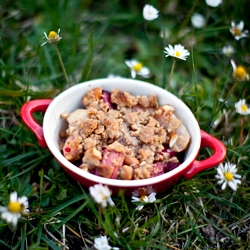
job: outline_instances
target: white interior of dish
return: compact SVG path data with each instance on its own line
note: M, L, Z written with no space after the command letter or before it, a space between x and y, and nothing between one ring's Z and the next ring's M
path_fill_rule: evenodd
M151 185L174 175L188 166L195 159L200 147L200 128L194 116L188 107L179 99L175 96L159 87L142 81L122 78L118 78L114 79L99 79L86 82L76 85L63 92L55 98L49 106L44 117L43 126L45 139L48 147L57 160L67 168L74 172L78 175L96 182L108 185L123 187L146 185ZM183 123L185 125L191 136L191 141L189 146L185 153L185 160L179 167L165 174L148 179L140 180L129 180L131 181L109 179L93 175L80 169L76 166L64 158L59 149L58 142L60 140L59 135L59 131L67 126L67 124L60 116L60 114L74 111L75 109L83 107L81 101L84 94L89 90L96 87L101 87L107 91L117 88L127 91L134 95L151 95L155 93L157 95L160 105L169 104L175 108L175 114Z

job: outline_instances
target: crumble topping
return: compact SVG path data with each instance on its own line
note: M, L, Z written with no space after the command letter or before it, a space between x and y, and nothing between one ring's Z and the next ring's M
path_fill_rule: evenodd
M83 109L77 109L69 114L64 113L60 115L62 119L66 119L68 123L68 127L66 131L60 131L59 135L65 142L63 143L62 152L66 159L78 166L85 171L104 177L109 178L127 180L133 180L149 178L163 174L175 168L180 164L177 154L185 150L189 143L191 137L180 119L175 116L173 107L166 104L159 107L157 96L154 94L150 96L133 96L128 92L117 89L112 90L110 93L99 87L91 90L84 94L82 99Z

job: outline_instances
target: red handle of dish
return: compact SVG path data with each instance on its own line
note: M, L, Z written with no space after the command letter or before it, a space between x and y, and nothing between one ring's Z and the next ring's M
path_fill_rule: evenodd
M28 127L36 136L40 145L42 148L46 148L47 146L44 136L43 129L43 127L34 120L33 113L36 112L45 112L52 101L51 99L43 99L39 100L33 100L26 103L22 106L21 111L21 117L23 121Z
M184 176L187 179L191 179L193 176L202 171L215 166L222 162L225 159L226 155L226 149L223 143L214 137L210 135L202 130L201 131L201 148L209 148L213 150L214 151L212 155L208 158L204 160L199 161L197 160L194 161L191 167L188 171Z

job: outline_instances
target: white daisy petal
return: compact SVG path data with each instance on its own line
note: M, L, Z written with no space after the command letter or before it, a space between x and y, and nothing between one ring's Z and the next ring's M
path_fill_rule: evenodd
M235 191L236 191L237 188L234 182L233 181L229 181L231 182L228 182L229 187Z
M225 181L222 179L216 182L219 184L219 185L223 183ZM220 178L221 178L221 177L220 176Z
M240 21L239 25L238 23L238 28L241 30L243 30L244 26L244 22L242 21Z
M151 203L154 202L156 199L155 195L156 197L156 193L155 192L151 193L148 197L148 200L150 201L147 201Z
M5 212L1 214L1 218L4 220L8 220L7 219L9 216L9 212L7 212L9 211Z
M236 69L236 65L234 61L235 60L231 60L232 68L233 66L233 71L237 70Z
M15 226L16 226L18 221L18 217L16 215L15 217L13 217L11 222L15 228Z
M132 79L133 78L137 77L136 76L136 71L132 69L131 72Z
M0 213L2 214L6 212L7 211L9 210L5 207L0 207Z
M115 204L111 198L109 197L107 200L110 206L115 206Z
M126 60L125 59L125 63L128 67L132 67L131 62L132 61Z
M221 188L223 190L225 190L227 184L228 183L224 182Z
M142 67L141 71L137 73L140 75L146 78L149 77L150 72L148 68L144 67Z
M47 40L48 38L48 37L45 31L44 34L44 35Z
M16 202L18 197L17 195L17 191L16 193L15 191L11 193L10 196L10 202Z
M136 210L142 210L144 206L145 205L140 205L136 207Z
M7 212L9 213L7 213L4 215L3 216L4 219L9 223L11 223L12 220L16 218L16 216L11 214L12 213Z
M237 174L234 174L234 177L239 179L241 179L241 175ZM240 180L238 181L241 182Z
M140 201L140 198L132 196L132 202L136 202Z
M223 168L222 170L221 165L219 165L219 168L218 166L217 171L220 177L223 177Z

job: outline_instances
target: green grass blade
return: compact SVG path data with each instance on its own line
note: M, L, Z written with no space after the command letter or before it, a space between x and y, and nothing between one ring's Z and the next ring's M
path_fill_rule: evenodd
M81 82L83 82L87 80L88 78L89 72L90 74L93 58L94 46L93 42L92 33L91 31L88 41L88 47L89 49L88 54L86 60L86 62L83 69L81 77Z

